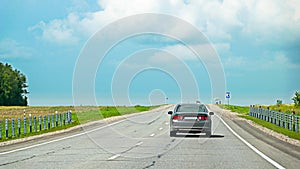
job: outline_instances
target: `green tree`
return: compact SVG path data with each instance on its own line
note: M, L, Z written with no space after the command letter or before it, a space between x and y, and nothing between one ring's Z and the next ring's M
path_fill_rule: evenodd
M295 93L295 96L291 99L293 100L296 107L299 107L300 105L300 94L297 90Z
M278 100L277 99L276 104L279 108L282 104L283 103L282 100Z
M0 106L26 106L28 105L27 98L26 94L28 94L27 88L26 77L19 70L13 69L11 65L7 64L8 63L4 64L0 62Z

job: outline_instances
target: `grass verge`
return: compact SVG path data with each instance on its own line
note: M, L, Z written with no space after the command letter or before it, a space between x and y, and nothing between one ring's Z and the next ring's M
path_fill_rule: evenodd
M296 131L291 131L285 128L283 128L271 123L251 116L249 116L249 109L251 109L247 106L243 106L227 105L219 105L219 107L225 109L230 110L239 114L239 117L241 117L252 121L259 125L260 125L274 131L278 133L280 133L294 139L300 140L300 133L294 132Z
M0 107L0 121L2 121L2 135L2 139L0 139L0 142L21 138L37 135L69 128L77 125L99 120L110 117L146 111L159 107L160 106L142 106L138 105L136 106L121 106L117 107L113 106L87 106L73 107L69 106L49 107L50 106L44 107L12 107L4 106ZM12 132L11 119L13 118L17 119L19 116L23 120L24 113L24 108L26 111L26 117L28 117L29 111L32 116L42 116L50 114L54 114L56 110L60 113L65 111L72 110L72 118L73 122L70 124L60 126L48 129L35 132L29 133L29 121L27 118L27 133L28 134L24 135L24 122L25 121L21 120L21 135L18 135L17 130L17 122L15 121L15 136L12 138ZM6 138L5 133L5 122L4 124L5 119L10 119L8 131L9 136L10 137ZM41 126L44 128L44 125Z

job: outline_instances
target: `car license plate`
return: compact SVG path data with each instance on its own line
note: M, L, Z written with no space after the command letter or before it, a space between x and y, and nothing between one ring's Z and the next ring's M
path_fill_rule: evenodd
M184 119L189 120L196 120L198 118L196 117L184 117Z

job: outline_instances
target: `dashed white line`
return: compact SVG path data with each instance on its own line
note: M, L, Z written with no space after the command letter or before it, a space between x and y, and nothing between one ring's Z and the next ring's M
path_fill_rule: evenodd
M155 136L155 133L153 133L149 136L151 137Z
M137 146L141 146L139 145L143 144L142 140L141 142L139 142L135 145Z
M121 156L119 155L121 154L117 154L109 158L107 159L109 160L113 160Z
M161 128L160 126L159 130L163 130L162 126Z
M170 123L166 122L165 125L168 125Z

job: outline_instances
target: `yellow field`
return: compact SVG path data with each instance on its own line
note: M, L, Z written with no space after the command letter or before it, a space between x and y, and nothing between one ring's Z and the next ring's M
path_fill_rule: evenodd
M283 104L279 106L275 105L260 105L264 108L270 107L269 108L270 110L281 111L281 112L290 113L291 115L292 111L296 111L294 112L298 115L300 115L300 107L295 107L294 104Z
M63 113L69 111L67 110L72 110L70 111L75 112L75 108L72 106L0 106L0 119L24 117L24 110L27 117L31 114L33 116L38 116L42 115L55 114L56 110L59 113ZM99 107L94 106L94 107L89 106L86 106L82 107L76 107L76 111L79 112L94 110L99 110Z

